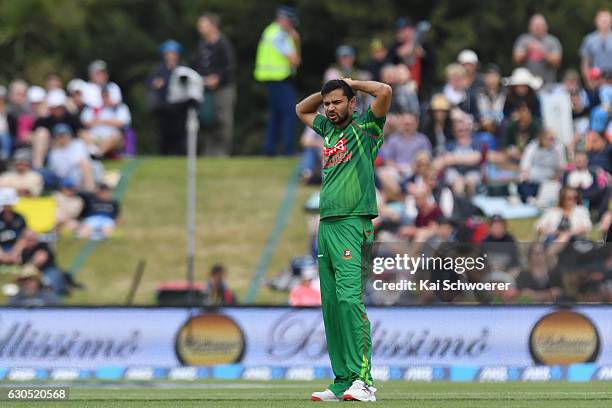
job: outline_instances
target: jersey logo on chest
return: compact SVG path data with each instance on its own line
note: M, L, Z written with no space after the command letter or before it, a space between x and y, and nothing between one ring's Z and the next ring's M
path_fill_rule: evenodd
M325 157L328 157L341 152L345 152L346 150L346 138L342 137L334 146L330 148L324 147L323 149L323 153Z

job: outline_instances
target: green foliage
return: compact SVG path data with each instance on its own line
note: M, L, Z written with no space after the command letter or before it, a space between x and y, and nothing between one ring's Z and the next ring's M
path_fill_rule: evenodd
M186 0L178 1L144 0L5 0L0 2L0 84L20 76L39 85L50 72L58 72L66 81L75 76L86 77L87 63L99 57L109 62L112 78L123 88L126 100L132 109L141 149L151 153L156 147L154 124L147 110L143 80L158 61L157 46L166 39L173 38L185 45L187 62L194 62L198 38L195 23L200 13L207 11L218 12L222 18L222 28L234 43L238 57L238 101L236 121L237 150L241 153L259 153L265 119L265 88L252 79L253 62L260 33L273 17L278 0ZM593 30L593 17L596 10L610 4L604 0L581 1L577 0L518 0L514 1L440 0L433 2L425 0L404 1L400 0L294 0L288 2L300 10L304 61L296 81L301 94L306 94L319 87L324 69L333 61L335 46L346 41L357 47L359 62L367 61L368 44L373 37L381 38L390 44L393 39L393 22L398 15L409 16L416 20L429 19L433 27L428 39L435 45L438 59L437 76L441 80L445 65L454 59L460 50L467 47L474 48L484 63L496 61L508 75L512 68L511 53L513 42L520 33L524 32L530 15L539 11L547 17L551 32L559 37L564 47L563 68L579 66L578 48L584 35Z

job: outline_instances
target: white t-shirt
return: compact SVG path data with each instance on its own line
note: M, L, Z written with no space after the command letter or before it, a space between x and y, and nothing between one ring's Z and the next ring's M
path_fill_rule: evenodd
M83 99L85 104L90 107L94 108L98 108L103 106L101 91L102 91L102 87L92 82L88 82L83 89ZM110 97L111 101L115 104L119 104L122 100L122 95L121 90L117 84L113 82L109 82L105 85L109 92Z
M80 172L79 163L83 160L91 160L85 144L81 139L73 139L65 147L53 147L49 153L48 162L48 168L56 175L61 178L65 178L73 176L76 172Z
M99 109L95 109L88 107L83 110L80 119L85 124L94 119L105 120L118 120L122 123L121 127L128 126L131 122L131 115L129 109L125 104L122 103L114 107L105 106ZM113 126L105 125L96 125L90 128L90 132L94 138L106 138L118 133L118 128Z

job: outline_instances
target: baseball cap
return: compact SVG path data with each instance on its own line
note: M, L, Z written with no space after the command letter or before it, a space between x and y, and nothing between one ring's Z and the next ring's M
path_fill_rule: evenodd
M478 57L476 53L472 50L468 49L464 49L458 54L457 61L461 64L477 64L478 62Z
M46 96L46 92L43 87L37 86L32 86L28 88L27 93L27 98L30 103L40 103L44 101Z
M65 92L61 89L55 89L50 91L47 95L47 105L50 107L55 107L64 106L66 102L66 96Z
M88 72L91 74L97 71L103 70L107 70L107 64L105 61L101 60L97 59L99 60L95 60L89 64L88 68Z
M59 184L60 188L63 188L72 189L76 187L76 183L70 178L62 178Z
M410 18L406 17L398 17L395 21L395 25L396 29L400 29L410 27L414 27L414 23L413 22Z
M491 63L489 64L488 64L485 71L486 73L493 72L497 73L498 75L502 75L502 71L500 67L498 65Z
M276 13L277 17L285 17L289 19L295 27L299 25L299 21L298 14L296 9L292 7L284 5L282 5L277 8Z
M489 223L498 222L504 223L507 221L499 214L495 214L491 216L489 220Z
M350 56L355 56L355 49L349 45L344 44L339 46L338 46L336 50L336 55L337 57Z
M174 52L178 54L182 53L183 49L182 45L176 41L171 39L165 41L160 45L159 50L160 53L163 54L167 52Z
M54 136L64 135L68 135L72 136L73 132L71 127L68 125L64 123L59 123L54 126L52 132Z
M67 89L70 94L77 92L83 92L87 86L87 83L83 80L79 78L75 78L71 80L70 80L67 85Z

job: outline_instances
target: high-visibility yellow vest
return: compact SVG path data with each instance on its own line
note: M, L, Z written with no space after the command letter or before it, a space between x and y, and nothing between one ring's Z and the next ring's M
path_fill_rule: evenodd
M273 41L282 29L278 23L274 22L267 26L263 32L257 48L256 60L256 64L254 72L254 76L257 81L282 81L290 76L292 72L292 68L288 58L279 51L274 45Z

